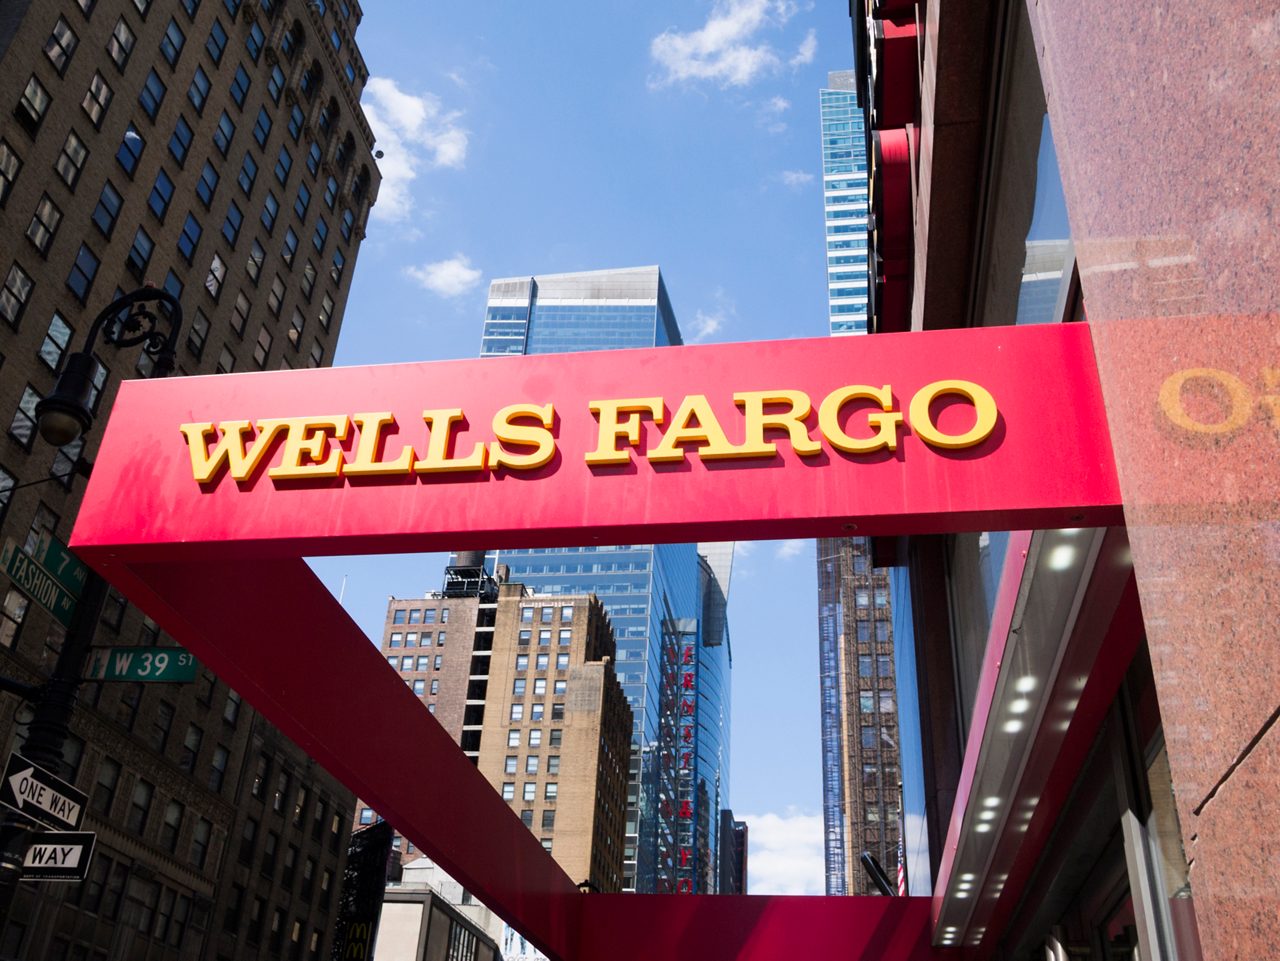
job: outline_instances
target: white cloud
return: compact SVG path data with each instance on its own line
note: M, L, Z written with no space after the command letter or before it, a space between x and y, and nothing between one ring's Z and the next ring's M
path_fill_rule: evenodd
M471 266L470 259L460 253L453 257L445 260L425 264L420 267L406 267L404 272L425 289L444 297L456 297L472 289L481 281L482 270Z
M789 0L717 0L706 22L701 28L685 33L670 28L652 40L650 53L664 73L652 82L658 86L677 82L709 80L723 87L746 86L762 75L778 70L782 60L770 42L758 40L755 35L763 29L781 27L795 14L797 5Z
M417 95L403 91L393 79L372 76L366 85L362 104L377 142L377 148L385 155L377 162L383 180L371 215L385 221L402 221L408 218L413 208L411 184L424 169L452 168L461 169L465 164L469 134L460 124L461 112L445 110L439 97L429 93Z
M801 555L810 542L802 539L789 539L780 542L776 548L775 553L776 559L783 561L789 561Z
M756 546L755 542L749 541L739 541L735 543L734 552L734 559L735 563L745 559L754 553Z
M779 134L787 131L787 123L782 119L782 115L791 108L791 103L783 97L776 95L759 104L757 110L757 120L760 126L764 127L770 134Z
M815 178L813 173L805 171L795 170L785 170L780 173L779 177L783 184L794 189L798 189L813 182Z
M770 813L743 816L748 825L748 885L750 894L803 895L822 895L825 891L825 872L822 816L803 813L796 808L788 808L784 814Z
M817 49L817 41L816 30L811 28L799 46L796 53L789 59L789 65L793 68L809 64L814 61Z
M718 288L714 291L715 305L713 309L697 309L694 317L690 335L685 340L691 344L704 342L718 333L736 316L736 308L733 302L727 298L723 290Z

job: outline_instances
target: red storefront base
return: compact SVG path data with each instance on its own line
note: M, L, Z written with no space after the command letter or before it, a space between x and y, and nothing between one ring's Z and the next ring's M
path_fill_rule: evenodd
M128 383L117 401L73 538L76 551L322 765L541 950L559 959L696 958L703 961L821 955L906 961L935 956L928 899L622 896L582 894L386 662L301 559L303 555L458 548L802 536L1115 524L1120 520L1119 497L1086 326L885 336L852 342L826 340L522 358L506 363L502 398L493 398L495 362L412 365ZM688 456L679 464L652 465L629 451L626 464L594 472L581 464L597 437L589 402L601 398L705 395L722 424L735 424L734 392L800 390L818 399L848 383L892 384L899 406L930 382L961 377L980 383L995 396L1000 418L988 440L962 450L937 450L919 436L928 410L914 411L895 452L858 458L828 451L806 461L781 442L776 456L745 467ZM464 407L482 429L501 403L543 404L555 399L557 453L546 465L518 474L485 474L271 481L263 472L239 484L226 477L199 485L179 424L388 410L408 429L424 408ZM313 458L359 457L349 436L322 441ZM963 404L935 410L939 430L967 431ZM290 458L286 443L270 446L262 465ZM305 655L279 639L306 637ZM416 764L404 765L404 745L413 745Z

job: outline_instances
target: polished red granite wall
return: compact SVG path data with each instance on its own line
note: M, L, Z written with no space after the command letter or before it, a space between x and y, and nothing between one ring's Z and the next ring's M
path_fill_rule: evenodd
M1205 958L1269 958L1280 940L1280 624L1280 152L1280 17L1274 0L1121 4L1100 0L1027 0L1037 43L1112 433L1184 836Z

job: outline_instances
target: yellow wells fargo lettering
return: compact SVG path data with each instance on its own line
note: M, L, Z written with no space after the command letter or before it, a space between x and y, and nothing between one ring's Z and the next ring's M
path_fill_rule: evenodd
M977 384L961 380L940 380L918 389L903 412L896 409L891 386L848 385L832 391L817 405L816 437L809 425L815 408L808 394L795 390L749 391L732 395L740 414L734 426L735 444L704 394L685 395L668 418L666 400L658 396L591 401L588 406L597 423L595 448L582 456L589 467L619 466L641 458L657 464L682 462L690 454L705 461L771 459L784 441L800 457L818 456L826 447L843 454L860 455L897 450L900 434L909 428L927 445L940 450L964 449L984 442L994 430L999 414L992 394ZM489 424L491 440L462 440L470 425L461 407L422 410L425 443L401 434L395 415L387 411L329 415L187 423L179 428L188 446L194 480L202 484L214 481L225 471L234 481L249 481L260 471L271 448L279 446L279 458L265 473L274 481L285 481L495 471L530 471L547 465L557 453L553 404L516 403L498 410ZM931 405L944 396L958 398L973 410L973 425L961 433L948 433L939 426ZM645 419L650 423L651 442L642 450Z

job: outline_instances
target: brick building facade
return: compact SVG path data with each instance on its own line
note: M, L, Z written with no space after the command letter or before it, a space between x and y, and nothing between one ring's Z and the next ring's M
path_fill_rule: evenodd
M362 14L356 3L291 0L53 0L15 0L0 11L0 412L0 535L30 549L43 534L68 540L82 484L120 379L148 375L152 359L136 347L117 351L100 340L93 402L98 422L82 441L55 451L36 436L33 409L70 353L83 345L91 319L120 292L151 283L178 295L186 314L178 350L178 374L326 365L333 357L359 243L378 185L370 131L358 104L366 73L353 37ZM328 954L328 916L345 852L353 797L204 669L193 685L82 684L62 773L91 797L84 825L99 834L89 878L84 884L23 884L0 940L0 957L86 958L318 958ZM62 625L0 575L0 673L34 684L48 675L63 640ZM171 644L124 597L112 594L94 642L99 645ZM25 735L17 699L5 694L0 709L0 745L11 750Z

